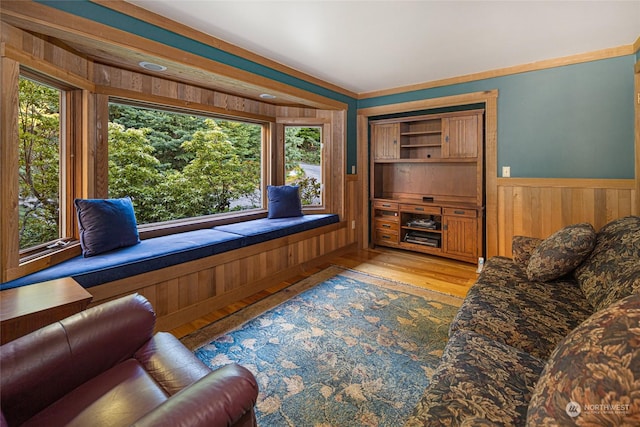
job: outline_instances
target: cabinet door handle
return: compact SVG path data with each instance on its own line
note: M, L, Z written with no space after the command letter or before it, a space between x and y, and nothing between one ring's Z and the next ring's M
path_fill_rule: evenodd
M389 204L382 204L383 207L391 207L391 205Z
M447 142L449 142L449 137L447 134L445 137L445 142L449 143Z
M387 239L387 240L391 239L391 237L387 235L383 235L381 236L383 239Z
M383 224L382 227L385 228L390 228L392 227L388 224Z
M417 211L424 211L424 208L420 207L415 207L414 209Z
M458 214L461 215L465 214L465 211L463 210L454 210L454 214Z

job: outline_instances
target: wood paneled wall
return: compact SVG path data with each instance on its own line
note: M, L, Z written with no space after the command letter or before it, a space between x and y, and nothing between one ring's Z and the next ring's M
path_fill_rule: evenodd
M235 117L244 117L264 120L275 116L275 106L270 104L195 86L188 84L102 64L95 64L93 78L96 85L96 92L103 93L116 97L134 99L138 101L161 102L178 107L186 107L221 114L233 115Z
M18 269L19 263L17 256L12 256L8 254L17 254L19 250L19 231L17 202L19 194L19 187L17 181L14 177L18 176L19 167L18 158L18 145L9 143L18 139L18 112L15 106L18 102L19 93L17 89L19 76L19 63L9 58L0 57L0 118L2 125L0 125L0 178L2 183L0 190L0 281L8 280L8 271Z
M335 256L352 249L355 245L349 245L349 232L345 221L304 232L239 249L111 282L87 289L93 295L92 306L135 292L142 294L150 301L157 315L156 330L169 330L196 319L206 314L241 300L246 297L275 285L285 279L322 263Z
M18 61L20 64L50 77L61 79L79 88L88 89L93 89L91 77L92 62L83 57L46 40L14 27L3 22L0 26L1 41L4 45L3 55Z
M497 182L498 224L498 255L511 256L511 243L513 235L523 235L544 238L566 225L588 221L597 230L611 220L628 215L638 215L637 206L637 197L634 180L596 179L577 179L499 178Z

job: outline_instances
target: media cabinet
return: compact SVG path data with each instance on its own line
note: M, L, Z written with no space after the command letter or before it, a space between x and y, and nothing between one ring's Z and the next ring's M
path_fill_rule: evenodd
M476 262L479 257L484 255L483 221L484 217L483 140L484 110L475 109L455 112L391 118L371 121L371 180L370 184L372 228L371 242L375 245L394 247L448 257L469 262Z

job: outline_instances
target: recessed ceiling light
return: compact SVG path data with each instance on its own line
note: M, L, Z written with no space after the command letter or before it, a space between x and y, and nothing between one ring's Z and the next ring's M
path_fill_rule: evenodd
M140 66L145 69L150 71L161 72L167 70L167 67L165 66L149 62L144 61L139 63Z
M276 99L276 96L271 94L265 93L258 95L263 99Z

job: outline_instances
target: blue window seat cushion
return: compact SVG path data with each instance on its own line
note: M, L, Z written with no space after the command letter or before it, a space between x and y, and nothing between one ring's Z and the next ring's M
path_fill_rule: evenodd
M339 216L336 214L312 214L297 217L275 218L266 218L214 227L215 230L231 233L245 237L247 246L305 231L319 227L339 222Z
M204 229L153 238L145 240L136 245L107 252L87 258L79 256L45 269L0 285L0 290L8 289L35 283L67 277L73 277L80 285L87 288L131 276L236 249L242 247L244 242L241 236L211 229Z
M86 258L81 255L45 269L17 279L0 284L0 290L4 290L65 277L72 277L83 287L88 288L109 282L163 268L198 259L319 227L339 222L339 216L334 214L316 214L299 217L272 219L265 218L216 227L180 233L143 240L137 245L118 249Z

